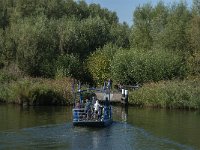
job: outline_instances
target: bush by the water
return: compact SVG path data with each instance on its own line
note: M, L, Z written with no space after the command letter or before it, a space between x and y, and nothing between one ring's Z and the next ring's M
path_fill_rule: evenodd
M5 72L0 72L0 82L1 84L6 83L7 83L13 80L17 80L15 76L12 75Z
M162 50L153 50L149 51L130 49L131 50L118 51L114 57L112 62L111 65L111 69L112 75L114 80L121 83L132 84L139 82L139 83L143 83L153 81L166 80L174 78L179 77L179 78L185 76L186 70L184 66L185 66L182 60L183 60L182 56L179 55L175 53L169 52Z
M2 84L0 88L0 100L1 102L12 103L20 104L35 105L66 105L71 103L72 102L71 83L71 79L64 78L56 80L37 78L24 78L16 81L12 81L9 83Z
M27 99L30 99L30 101L28 101L29 105L41 105L39 106L44 105L66 105L67 103L66 99L58 92L51 89L41 89L37 88L39 89L35 89L31 91L30 92L30 97Z
M132 104L139 106L148 106L166 108L196 109L200 109L200 80L199 78L195 78L193 79L185 80L181 81L177 80L178 81L164 81L156 83L146 84L141 88L138 90L131 92L129 98L129 103Z
M178 2L171 5L167 5L163 2L154 5L146 4L142 6L138 6L133 13L133 24L129 27L125 22L120 24L116 12L112 12L107 9L103 8L98 4L88 4L84 1L62 0L52 0L48 3L44 0L4 0L0 2L0 101L11 103L27 103L33 105L41 105L53 104L57 105L69 103L72 96L71 89L71 80L66 78L74 78L83 82L91 84L102 84L105 80L112 79L113 84L144 84L154 82L155 84L146 85L137 92L138 97L132 99L134 104L145 105L159 105L165 107L181 107L196 108L199 95L198 89L187 81L183 81L180 86L175 80L184 79L189 76L200 76L200 70L200 12L198 0L195 0L190 9L185 2ZM159 80L172 80L162 86L162 82L157 84ZM189 103L186 99L191 99L191 94L193 98ZM153 85L153 90L147 87ZM184 90L192 92L191 93L183 92Z

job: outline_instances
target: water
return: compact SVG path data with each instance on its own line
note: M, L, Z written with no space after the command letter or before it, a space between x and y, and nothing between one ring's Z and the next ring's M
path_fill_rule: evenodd
M72 114L71 107L31 107L27 108L11 105L0 105L0 150L9 149L67 149L74 150L78 149L89 150L103 150L101 149L110 150L152 150L187 150L200 149L200 115L198 112L178 111L174 111L155 109L141 109L129 107L128 111L120 107L113 107L114 117L114 122L110 127L104 128L93 128L73 127L71 122L72 118Z

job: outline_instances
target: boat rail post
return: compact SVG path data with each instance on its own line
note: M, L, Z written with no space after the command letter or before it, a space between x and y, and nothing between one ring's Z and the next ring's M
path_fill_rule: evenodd
M110 83L109 81L108 91L109 89L109 104L110 102L110 91L111 93L110 89L111 91Z
M74 109L76 105L76 98L75 85L75 79L73 79L72 86L72 91L73 105Z

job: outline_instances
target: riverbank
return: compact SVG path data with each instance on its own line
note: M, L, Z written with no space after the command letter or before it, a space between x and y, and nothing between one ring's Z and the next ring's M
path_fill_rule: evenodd
M1 82L0 91L0 103L11 103L23 105L31 105L35 106L42 105L72 105L73 101L73 97L71 88L72 84L72 79L70 78L49 79L41 78L34 78L22 76L15 76L4 72L0 74L0 84ZM130 91L129 98L129 104L132 105L142 107L156 107L160 108L181 109L200 109L200 77L190 77L184 80L175 80L155 82L145 84L140 88L138 90Z
M129 99L129 104L134 105L142 107L156 107L160 108L181 109L190 109L188 110L195 109L199 109L200 107L200 78L198 77L191 77L189 78L184 80L164 81L153 83L146 84L139 89L134 91L130 92Z
M1 81L0 79L1 84L0 89L0 102L3 103L11 103L23 105L31 105L35 106L40 105L71 105L72 101L71 84L72 80L69 78L54 79L34 78L27 77L13 78L8 75L5 77L8 79L3 78L1 74Z

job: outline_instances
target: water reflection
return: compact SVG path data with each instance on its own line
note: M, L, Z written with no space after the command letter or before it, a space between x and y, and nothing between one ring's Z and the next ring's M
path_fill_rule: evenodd
M122 122L127 122L128 114L128 106L122 106L121 109L121 117L122 115L121 119L122 117Z
M183 150L190 150L193 148L165 139L161 139L154 136L148 133L144 130L139 128L134 127L128 124L124 127L124 123L114 122L114 124L107 128L96 129L92 128L85 128L73 127L72 124L66 124L43 126L39 127L22 129L22 130L14 132L6 132L0 133L0 149L51 149L65 149L80 150L78 149L87 150L100 150L104 149L109 150L130 150L134 149L139 150L137 149L144 150L166 150L170 149Z
M195 147L200 147L199 142L200 134L199 129L200 123L199 114L191 112L172 111L153 109L140 109L129 107L113 107L113 114L114 122L109 128L91 128L73 127L71 122L72 118L72 112L70 107L50 107L22 108L14 106L1 106L0 111L0 123L0 149L70 149L77 150L75 149L92 150L90 149L98 150L103 149L130 150L134 149L147 150L151 149L156 150L164 149L191 150ZM192 140L187 140L186 136Z

